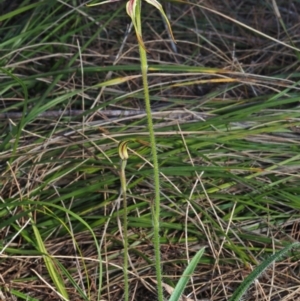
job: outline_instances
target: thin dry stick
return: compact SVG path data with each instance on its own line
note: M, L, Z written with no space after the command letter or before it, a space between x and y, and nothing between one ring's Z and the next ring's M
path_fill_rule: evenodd
M214 117L214 114L210 114L201 112L197 112L189 111L185 109L173 109L171 110L164 110L166 111L158 110L152 110L152 115L159 117L167 117L170 119L180 119L186 116L192 116L196 119L201 119L205 120L210 117ZM104 119L104 117L126 117L131 116L136 117L134 116L143 117L140 115L146 115L146 110L119 110L113 109L111 110L100 110L96 112L97 116ZM41 113L36 116L36 118L49 118L53 119L54 118L69 117L73 117L80 116L84 114L89 114L83 110L53 110L51 111L46 111ZM0 119L9 119L13 120L15 119L19 119L23 117L24 113L20 112L9 112L5 113L0 113Z

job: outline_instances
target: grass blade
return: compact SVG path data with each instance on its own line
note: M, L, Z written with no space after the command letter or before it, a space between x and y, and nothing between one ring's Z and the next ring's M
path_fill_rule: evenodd
M39 250L43 254L43 258L48 271L51 278L55 286L60 294L67 300L69 299L68 294L64 285L63 279L62 279L55 266L54 263L48 253L42 239L38 229L35 224L32 220L32 225L35 236Z
M205 250L205 248L203 248L199 250L191 261L188 265L179 281L178 282L169 300L170 301L176 301L180 300L180 298L189 280L195 269Z
M230 301L239 301L249 288L262 273L274 262L281 258L284 254L290 250L295 247L300 247L300 243L296 242L293 243L287 246L278 252L272 255L264 261L258 266L249 274L238 288L234 293L229 300Z

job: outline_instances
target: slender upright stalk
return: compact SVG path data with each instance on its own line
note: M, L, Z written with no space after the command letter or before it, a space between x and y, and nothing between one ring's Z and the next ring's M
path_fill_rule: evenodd
M128 268L128 233L127 210L127 197L126 190L127 188L125 170L127 160L121 157L120 179L121 183L121 188L123 199L123 235L124 257L123 267L124 281L124 300L127 301L129 300L129 289ZM125 143L125 147L126 149L126 145Z
M156 146L155 135L153 125L151 109L147 76L148 67L147 60L147 56L145 48L139 42L139 50L141 62L141 67L143 83L145 102L146 113L151 146L154 176L155 198L154 203L151 204L152 208L152 216L154 236L153 243L154 241L156 277L157 285L158 300L163 301L162 277L161 269L160 236L160 192L159 169L157 151ZM137 21L137 28L139 33L143 32L142 31L141 26L141 1L138 1L137 5L137 9L136 16L138 16Z
M159 171L158 161L155 138L154 130L153 126L148 84L147 75L148 70L146 49L142 37L141 14L141 4L142 0L128 0L126 7L126 11L131 18L133 25L135 29L138 42L141 62L141 67L145 100L145 103L150 140L152 152L152 156L154 176L155 200L151 205L154 236L153 242L155 251L155 263L157 287L158 300L163 301L162 279L160 251L160 194ZM127 237L127 215L126 192L126 180L122 185L124 204L124 265L126 260L125 261L125 256L129 257L126 251L128 247ZM171 26L161 4L156 0L144 0L160 11L167 25L170 34L175 42L172 32ZM125 166L122 165L121 169L121 182L125 177ZM126 143L119 146L119 151L124 149L127 156ZM100 4L117 1L115 0L106 0ZM125 282L128 281L128 276L126 276ZM123 155L122 152L120 152L121 159ZM124 266L124 277L125 275L125 264ZM95 6L93 4L89 6ZM128 288L128 282L127 285L127 290ZM123 169L123 176L122 174Z

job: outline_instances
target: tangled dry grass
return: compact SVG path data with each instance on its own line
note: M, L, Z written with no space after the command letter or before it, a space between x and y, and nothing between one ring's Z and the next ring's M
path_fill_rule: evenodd
M117 143L123 139L135 139L130 146L132 155L127 170L130 200L129 204L130 284L133 300L155 300L155 274L153 262L151 208L153 188L143 100L142 82L139 73L138 47L134 33L130 30L123 3L112 3L102 8L85 8L83 1L63 2L43 1L32 10L25 10L2 21L0 58L3 66L1 73L1 179L0 244L1 248L0 283L2 300L61 300L37 244L32 225L36 223L46 248L65 282L70 300L83 300L81 289L87 300L122 300L124 287L122 281L122 235L119 218L123 209L118 207L119 189ZM259 262L286 243L299 240L299 92L298 81L300 8L297 1L196 1L191 4L163 3L170 17L177 44L172 43L159 14L145 5L143 20L145 44L149 52L149 82L161 165L162 223L161 244L165 294L168 299L170 290L181 276L187 262L200 247L206 246L206 252L186 291L185 300L227 301L239 284ZM270 267L247 293L243 300L300 301L299 253L295 252ZM17 3L2 1L3 15L18 11ZM111 79L117 79L114 85L100 85ZM91 231L81 222L80 217L90 226ZM101 248L101 261L96 246ZM36 3L24 1L24 6Z

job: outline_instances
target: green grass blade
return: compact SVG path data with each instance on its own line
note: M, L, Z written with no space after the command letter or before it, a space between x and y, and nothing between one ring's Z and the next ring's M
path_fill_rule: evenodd
M39 231L34 222L35 221L32 221L32 225L35 236L39 250L43 255L44 253L43 257L44 261L50 276L56 288L61 295L67 300L69 300L69 297L65 287L64 282L56 268L53 261L47 251Z
M249 274L238 288L234 293L229 300L230 301L240 301L242 297L254 282L271 264L279 259L286 253L293 248L298 247L296 248L300 247L300 243L299 242L295 242L287 246L278 252L272 255L264 261L258 266Z
M1 16L0 17L0 22L5 21L3 20L11 19L13 17L25 12L34 8L35 8L43 3L43 1L39 1L41 2L34 3L17 9L13 11L8 13Z
M72 276L68 271L59 261L54 258L55 262L55 264L59 266L59 267L63 273L68 279L70 282L74 287L82 299L82 300L87 301L91 300L86 296L85 292L81 289L81 288L76 282Z
M13 296L18 297L18 300L35 301L39 301L41 300L28 296L28 295L14 289L10 290L10 292Z
M169 300L170 301L179 301L184 290L189 280L195 269L205 250L205 248L201 248L196 254L188 265L180 279L177 284Z

